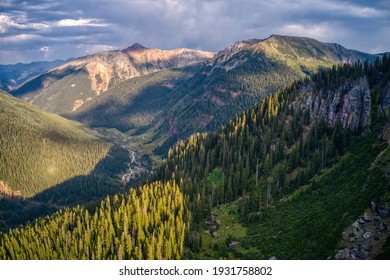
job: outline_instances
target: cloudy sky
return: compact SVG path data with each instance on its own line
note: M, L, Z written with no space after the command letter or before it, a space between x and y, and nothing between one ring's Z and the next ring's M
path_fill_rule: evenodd
M265 38L273 34L279 34L311 37L324 42L337 42L346 47L372 53L390 51L390 0L353 0L349 1L335 0L161 0L33 0L29 1L15 0L0 0L0 64L69 58L91 54L99 51L125 48L137 42L149 47L164 49L183 47L213 51L217 51L237 41L252 38Z

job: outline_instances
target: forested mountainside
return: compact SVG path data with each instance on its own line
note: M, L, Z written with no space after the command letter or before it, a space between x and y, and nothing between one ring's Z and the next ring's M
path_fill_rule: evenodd
M127 164L130 160L129 151L106 140L93 131L83 128L80 124L46 112L35 106L28 104L5 93L0 91L0 229L2 230L20 225L37 217L54 211L65 206L86 203L99 199L103 199L106 195L121 192L126 189L119 176L127 170Z
M245 111L215 133L195 134L169 151L167 159L153 177L156 182L140 189L138 198L134 189L127 195L107 199L94 212L93 217L83 208L74 208L37 221L30 225L2 234L0 244L2 258L64 258L100 258L105 259L124 258L251 258L258 259L276 256L281 259L325 259L334 256L344 229L361 215L374 199L380 209L388 209L390 201L389 181L390 155L389 151L390 67L389 55L385 55L381 62L378 58L373 64L356 62L322 71L291 86L267 98L259 105ZM175 248L165 255L147 245L153 239L166 240L153 230L166 220L173 221L163 227L169 234L160 234L169 240L167 248ZM128 205L139 205L143 215L137 215L138 211L127 213L129 223L122 223ZM373 237L380 243L390 235L388 231L384 230ZM150 216L155 221L143 226L141 217L148 221ZM153 187L167 191L154 193ZM387 214L379 218L385 224ZM184 255L183 243L188 249ZM98 232L99 220L103 224ZM46 253L54 248L53 255Z
M193 229L197 229L199 234L192 233L192 248L202 256L215 258L233 256L237 258L267 258L273 255L283 258L323 258L332 257L343 229L369 206L372 199L377 199L379 203L387 204L386 196L389 192L388 170L389 166L388 142L384 139L384 129L389 119L390 78L389 59L386 55L380 64L378 59L373 65L345 65L314 75L312 79L296 83L291 87L268 98L258 106L245 112L216 133L196 134L169 151L167 162L163 165L157 178L176 178L185 194L189 194L189 207L193 216ZM240 241L242 249L228 251L225 240ZM224 238L213 240L209 235L219 236L216 226L220 226ZM219 214L228 224L215 223L215 216ZM239 225L230 224L232 219Z
M32 62L28 64L20 63L12 65L0 65L0 89L5 91L10 92L28 80L42 74L46 71L56 67L64 63L64 60L56 60L51 62L47 61Z
M135 44L132 46L123 50L104 52L89 56L78 58L61 65L31 80L12 92L13 95L40 107L47 111L59 114L68 114L77 110L84 105L98 96L105 93L116 84L122 81L160 71L167 68L183 66L201 62L211 58L215 54L211 53L187 49L163 50L146 48L139 44Z
M36 107L19 100L3 92L0 92L0 170L1 194L9 196L15 195L23 197L30 197L46 189L75 176L88 174L108 153L112 145L83 128L79 124L53 114L47 113Z
M169 131L167 144L164 148L168 147L178 139L185 139L194 132L211 131L217 129L241 112L261 102L265 97L290 85L294 81L306 77L322 69L337 64L360 62L367 60L373 62L376 56L346 49L339 45L323 43L309 38L274 35L263 40L251 40L238 42L232 46L221 51L202 68L200 72L186 83L173 92L175 96L183 92L183 97L172 107L158 133Z
M131 189L127 195L116 195L111 198L107 197L99 206L91 212L79 206L72 209L66 209L46 218L38 219L35 223L19 229L12 230L6 235L0 234L0 259L74 259L78 260L85 259L179 259L183 256L184 248L184 239L188 230L189 217L184 202L184 197L179 188L174 182L163 183L155 182L136 189Z

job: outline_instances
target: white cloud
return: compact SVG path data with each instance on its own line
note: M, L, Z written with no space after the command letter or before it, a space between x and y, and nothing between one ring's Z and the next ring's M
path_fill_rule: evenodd
M373 18L385 16L386 12L370 7L362 6L353 4L349 2L331 1L316 1L316 6L321 10L339 13L360 18Z
M109 51L114 49L114 47L110 45L98 44L94 45L90 45L81 47L84 48L85 53L90 54L92 54L104 51ZM77 49L77 46L76 47Z
M31 40L38 39L42 39L42 37L38 35L32 34L20 34L16 35L13 35L1 38L0 36L0 43L11 43L20 42L20 43Z
M55 26L62 27L80 27L84 26L91 27L105 27L110 25L104 23L100 23L99 19L91 18L81 18L81 19L74 20L76 19L65 19L61 20L54 24Z
M21 13L23 14L13 15L13 16L5 14L0 14L0 33L6 33L9 29L13 28L22 29L37 29L35 30L43 29L48 27L48 25L44 23L33 23L25 22L26 18L25 14Z
M333 26L328 23L306 24L294 23L290 23L292 24L287 24L282 26L282 27L277 29L275 32L284 35L291 35L309 37L322 41L336 40L344 36L347 32L341 27L337 26ZM334 31L337 30L337 32Z

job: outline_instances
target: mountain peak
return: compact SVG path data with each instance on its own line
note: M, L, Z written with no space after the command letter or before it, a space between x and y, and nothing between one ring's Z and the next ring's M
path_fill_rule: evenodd
M148 49L139 43L134 43L134 44L125 50L130 51L134 51L144 50Z

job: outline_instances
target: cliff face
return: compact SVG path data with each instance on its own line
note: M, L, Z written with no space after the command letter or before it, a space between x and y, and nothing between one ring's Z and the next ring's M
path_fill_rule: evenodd
M384 115L389 116L390 114L390 82L387 87L387 89L386 93L383 98L381 102L381 105L378 110L379 110L379 113L386 114Z
M325 120L328 124L333 125L340 122L344 128L349 128L355 131L360 126L363 128L367 128L371 121L370 115L371 105L371 95L367 78L361 78L361 79L351 82L343 84L342 86L334 90L320 90L319 92L315 89L315 85L311 83L303 86L299 89L300 97L292 106L308 109L310 110L310 116L311 120Z

